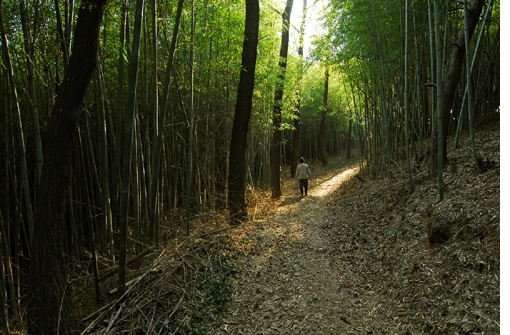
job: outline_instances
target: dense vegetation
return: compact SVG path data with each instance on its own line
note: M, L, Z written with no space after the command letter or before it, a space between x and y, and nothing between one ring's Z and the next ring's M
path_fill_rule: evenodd
M27 328L25 309L31 297L29 270L30 259L63 258L63 273L70 281L76 273L93 271L78 268L71 260L108 259L113 267L128 254L139 254L172 233L173 225L182 220L189 222L203 213L219 213L227 209L227 189L232 128L243 45L245 4L238 0L196 0L188 2L107 1L102 15L95 68L77 117L76 143L72 142L69 171L65 176L64 204L55 204L44 192L43 167L51 138L68 126L65 116L61 128L50 128L71 63L75 46L85 39L74 28L80 13L92 12L102 1L0 1L2 59L0 69L0 154L0 230L3 262L0 275L2 330ZM429 161L441 189L443 165L448 163L446 138L499 118L500 80L500 1L473 0L465 5L456 1L400 1L339 0L328 3L308 3L304 8L321 19L317 34L304 34L305 44L313 42L306 55L299 53L301 28L291 24L287 67L283 71L279 54L284 6L283 1L264 0L260 5L257 63L248 141L246 179L253 187L265 189L271 186L271 145L274 131L281 131L280 159L276 164L287 174L300 155L327 163L327 156L349 155L355 147L365 157L370 177L388 175L397 159L408 158L406 170L412 188L411 162ZM59 218L53 218L62 238L60 255L40 255L41 247L35 248L38 207L61 206ZM281 107L282 121L277 130L273 128L275 104ZM292 16L301 17L303 6L296 1ZM275 88L283 87L282 101L275 101ZM472 159L477 161L476 147L473 140ZM466 54L464 31L470 38ZM128 242L119 239L127 233ZM299 152L292 151L293 141ZM62 295L70 292L62 287Z

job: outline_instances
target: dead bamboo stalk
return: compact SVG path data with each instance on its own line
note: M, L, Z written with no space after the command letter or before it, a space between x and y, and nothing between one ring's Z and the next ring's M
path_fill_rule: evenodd
M185 295L182 295L180 299L176 305L173 310L166 319L164 323L162 324L166 324L178 309L182 303L184 299ZM158 333L158 335L162 333L163 329L163 326Z
M129 265L138 261L152 253L156 248L158 246L154 245L135 256L127 261L127 265ZM101 271L100 270L99 277L99 281L101 281L111 276L116 274L118 271L118 266L113 266L108 268ZM71 283L75 283L93 276L93 274L89 274L89 275L77 278L71 280ZM87 289L94 284L89 284L84 288L81 290L83 291Z
M122 294L119 298L95 312L93 313L81 320L82 322L87 320L93 317L98 314L100 314L94 321L89 324L89 326L79 335L83 335L85 334L97 324L104 316L105 315L122 301L125 297L136 285L140 280L144 278L146 274L150 273L150 270L138 277L136 282ZM101 311L106 310L103 312Z
M105 331L105 334L109 334L108 333L111 329L116 319L117 319L121 312L124 306L124 304L121 304L118 310L111 319L107 328Z

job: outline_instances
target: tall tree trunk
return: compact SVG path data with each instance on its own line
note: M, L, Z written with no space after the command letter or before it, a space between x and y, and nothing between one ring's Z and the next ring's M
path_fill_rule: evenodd
M442 84L442 109L441 109L443 120L442 130L443 134L442 143L442 151L443 163L447 164L447 141L450 117L450 112L452 108L456 93L457 86L462 72L463 64L466 53L466 41L470 41L479 20L480 15L482 11L485 0L472 0L471 5L466 18L466 29L461 32L454 43L451 46L451 52L448 64ZM465 38L465 33L467 33L467 38Z
M431 119L430 117L431 129L430 151L429 164L429 176L433 181L437 176L437 168L438 164L437 155L437 110L438 104L436 104L438 84L439 81L436 77L434 57L435 53L434 44L435 37L434 22L435 14L433 14L433 10L431 5L430 0L427 0L427 4L429 23L429 48L431 64L430 65L430 77L433 84L431 86L432 90L432 94L430 94L430 107Z
M115 259L114 246L113 227L112 210L111 206L109 169L108 156L107 126L106 117L107 99L104 74L101 64L98 59L98 79L101 97L100 96L101 124L101 130L100 149L102 158L101 159L101 189L103 201L103 218L104 228L106 232L106 242L107 250L106 254L110 255L110 258L114 264Z
M324 87L323 100L323 104L321 114L321 120L319 133L318 137L319 145L319 155L323 165L327 165L328 163L326 145L326 119L328 107L329 83L329 70L330 69L326 68L325 75Z
M58 41L60 42L62 55L64 59L64 68L66 72L67 70L68 63L69 59L69 56L70 52L68 43L67 45L66 43L66 39L63 26L62 20L62 16L60 10L60 4L59 0L54 0L55 10L56 21L57 27ZM57 80L57 84L61 84L58 82ZM57 71L58 73L58 69L57 67Z
M349 120L349 125L347 137L347 142L346 155L346 159L350 159L351 157L352 136L353 120L353 118L352 111L350 111Z
M174 26L168 61L167 62L163 92L161 99L161 104L159 105L158 128L159 128L158 135L155 141L152 153L152 170L150 175L149 194L149 232L148 234L150 243L159 241L159 232L155 232L156 222L159 219L158 214L159 210L158 205L159 203L157 193L160 174L161 158L165 130L164 126L165 120L167 103L169 94L174 56L177 43L180 22L184 0L179 0Z
M136 90L138 75L138 66L140 46L141 30L143 15L144 0L137 0L136 5L136 13L131 56L129 66L129 84L128 88L129 92L128 98L125 129L125 142L123 161L122 184L119 228L119 269L118 292L120 297L125 291L127 251L127 226L129 206L129 197L131 178L131 166L133 139L136 105Z
M435 0L434 3L435 31L436 53L436 67L437 89L437 123L438 135L434 136L431 142L432 146L432 150L431 151L432 155L437 157L437 177L440 200L443 200L443 154L442 156L443 148L441 144L443 137L443 116L441 112L443 100L442 95L443 91L442 86L442 65L443 59L440 35L439 4L439 0Z
M478 160L476 149L474 137L474 128L473 121L474 117L473 102L473 94L471 74L471 59L468 30L469 26L469 20L468 13L467 2L464 2L464 27L465 49L466 55L465 53L466 63L465 69L467 86L468 104L468 115L469 123L470 139L472 151L473 159L479 173L483 172L482 171Z
M294 126L295 130L292 134L291 168L290 172L292 177L296 176L295 175L298 163L298 157L300 156L301 142L301 120L300 115L302 92L302 81L297 88L297 98L294 115ZM303 4L299 39L298 58L299 56L300 77L302 78L304 67L303 55L305 31L306 25L307 5L307 1L303 0Z
M378 27L378 19L375 6L372 6L372 11L369 12L369 21L373 33L376 50L377 72L377 78L373 79L378 83L380 104L380 109L382 115L380 129L375 131L380 131L381 135L381 139L380 144L382 144L382 158L381 165L383 174L386 172L386 165L390 157L389 146L389 114L386 91L387 91L386 83L387 77L385 71L385 66L387 62L382 46L381 39L381 32ZM375 146L376 153L379 148ZM377 137L373 139L377 142ZM376 120L376 122L380 120Z
M6 302L7 298L6 280L5 282L6 275L4 269L4 266L0 260L0 317L1 321L0 326L0 330L2 330L4 334L10 334L9 317L7 310L7 306ZM6 242L5 244L6 239L2 214L0 209L0 244L2 244L2 247L0 247L0 259L3 260L5 256L6 265L10 261L10 257L5 251L5 249L9 250ZM17 314L17 307L13 312ZM6 266L5 269L8 271Z
M290 18L293 4L293 0L287 0L286 6L284 11L282 14L282 35L280 51L279 65L280 71L278 75L277 83L273 108L273 136L271 148L271 180L272 198L278 198L281 196L280 177L280 165L281 157L280 157L282 133L281 128L282 114L281 114L283 98L283 93L287 61L289 38Z
M3 1L0 1L0 29L3 55L6 67L8 80L12 93L12 99L14 107L16 126L16 131L21 153L21 160L23 193L25 200L27 216L30 242L32 242L33 234L34 220L28 176L28 171L26 155L25 135L24 134L21 116L21 111L18 98L16 81L15 79L13 66L11 60L8 41L3 20Z
M27 313L29 334L66 334L77 328L77 321L67 282L67 254L64 248L68 183L72 162L74 158L73 151L76 142L78 122L83 106L84 97L96 66L96 60L99 44L99 33L105 0L89 0L90 6L81 8L75 30L73 50L63 82L58 91L53 115L49 124L44 145L44 155L47 159L43 167L37 205L35 230L28 281Z
M246 0L246 15L242 59L242 70L241 70L234 116L230 146L228 186L228 204L231 220L235 222L243 219L247 217L247 211L245 199L246 186L247 160L246 154L249 126L251 115L256 63L258 39L259 15L259 4L258 0Z
M153 136L152 141L154 150L159 138L159 133L162 133L163 128L158 120L163 117L160 113L158 97L159 99L158 86L158 43L158 26L157 21L158 17L157 12L157 4L156 0L151 1L152 9L152 53L153 57L152 62L152 84L153 106L153 121L152 125L153 129ZM152 213L152 209L157 210L158 189L157 184L152 183L156 176L159 176L159 155L152 151L149 173L150 182L149 183L149 215L150 219L148 227L151 242L159 243L159 228L160 224L159 217L156 212ZM156 158L157 155L158 164L156 170L152 163L155 162ZM137 244L138 246L141 241L138 241Z
M90 249L92 256L92 265L94 277L95 289L96 304L99 305L100 301L100 293L98 275L97 251L96 249L93 219L91 208L92 207L89 188L89 184L86 171L83 167L81 170L83 174L83 178L85 189L85 199L87 218L87 222L90 244ZM81 162L85 164L84 146L81 137L80 129L78 127L78 141L80 149ZM87 134L90 139L90 133L87 126Z
M411 167L410 162L411 150L410 152L409 134L410 130L409 113L409 97L408 88L409 84L408 71L408 60L409 56L408 51L408 41L409 37L408 28L408 23L409 19L408 15L409 9L408 4L408 0L405 0L405 28L404 67L404 97L405 119L405 150L407 158L407 171L409 178L411 193L415 192L414 191L414 184L413 180Z
M187 165L186 202L187 212L186 231L188 237L190 233L191 209L191 192L193 161L193 154L194 112L194 72L195 68L194 63L194 50L195 28L195 0L191 0L191 22L190 51L189 64L190 68L189 89L190 94L189 99L188 126L188 154Z
M482 23L474 50L473 54L473 58L468 61L466 59L466 63L469 63L469 70L472 75L473 69L479 50L480 42L484 34L485 26L488 21L490 24L489 15L491 12L493 0L489 0L488 5L487 3L486 9ZM461 130L462 130L464 105L468 92L468 88L466 84L464 92L461 110L460 113L457 128L455 140L455 148L459 147L458 146L458 142ZM465 21L467 18L467 14L465 11ZM467 22L465 22L465 27L467 26ZM490 51L488 54L492 54ZM483 72L486 74L489 72ZM466 43L469 45L469 42ZM477 94L474 95L477 96Z
M124 93L125 83L125 68L128 52L126 45L129 33L128 14L129 0L124 0L122 4L122 10L120 28L119 52L117 62L117 90L115 106L116 112L116 119L114 151L115 155L113 167L112 199L111 204L113 216L112 220L114 230L118 223L118 217L120 202L120 196L122 180L121 171L122 173L122 160L121 149L123 136L122 135L122 125L124 124L125 104L125 97ZM111 262L114 266L116 262L114 253L112 253Z
M132 147L131 170L130 174L131 184L131 191L130 197L132 197L132 210L130 216L132 219L132 224L131 228L134 232L135 240L135 249L137 253L141 252L141 227L140 223L141 211L141 188L140 165L143 165L143 159L140 159L141 143L142 142L140 129L141 127L139 118L135 116L133 127L133 133L134 135Z
M30 100L30 108L32 113L34 133L36 145L37 169L37 184L39 184L42 170L43 159L42 150L42 143L39 122L38 105L35 87L34 60L34 49L30 34L30 30L28 26L24 1L20 0L20 12L23 34L24 45L26 57L27 58L28 88Z
M18 295L18 291L16 288L16 284L14 279L12 262L11 255L9 251L9 242L5 227L4 218L0 209L0 243L2 246L0 249L0 253L3 253L3 266L1 261L0 263L0 267L3 267L3 268L4 274L0 280L5 286L5 278L7 278L8 287L8 291L10 295L11 299L10 305L14 318L21 322L19 311L20 309ZM6 287L0 291L2 296L7 292ZM1 306L7 306L4 301ZM8 318L4 321L8 324ZM7 309L2 309L5 311Z

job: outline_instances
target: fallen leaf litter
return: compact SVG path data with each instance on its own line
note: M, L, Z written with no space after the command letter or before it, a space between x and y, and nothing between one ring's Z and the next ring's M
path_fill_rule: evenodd
M282 182L285 196L276 202L271 200L268 192L249 190L250 220L239 227L230 228L220 213L215 213L211 219L201 219L190 238L182 239L156 250L153 257L130 271L130 279L135 279L123 299L102 296L108 302L94 312L84 312L82 334L380 334L484 334L499 333L500 311L500 253L499 244L500 206L499 128L498 124L477 132L477 147L480 156L497 163L482 174L477 174L470 153L469 138L463 135L458 149L450 149L449 155L456 162L456 171L445 170L445 199L438 203L436 184L427 179L426 166L416 166L415 177L416 188L412 195L402 169L396 168L384 179L372 180L365 172L357 174L358 164L354 163L328 175L318 166L312 166L318 179L311 180L309 196L300 199L296 183L289 179ZM116 280L112 278L101 283L103 288L114 289Z

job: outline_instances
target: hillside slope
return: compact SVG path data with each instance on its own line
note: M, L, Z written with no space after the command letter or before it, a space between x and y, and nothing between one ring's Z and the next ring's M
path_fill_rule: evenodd
M488 334L499 333L500 311L500 156L499 123L476 132L476 146L480 157L491 162L483 174L477 174L471 155L469 137L461 137L458 149L450 149L449 157L457 162L457 171L449 167L444 175L445 187L444 200L439 203L437 185L428 179L427 174L418 170L415 190L411 195L408 184L400 170L393 179L373 180L366 178L355 178L342 185L329 204L329 215L324 227L331 235L336 247L331 253L332 265L343 267L342 287L348 315L359 331L376 333Z
M415 166L415 189L412 193L402 167L392 166L389 178L375 180L368 177L365 169L355 175L356 164L349 166L336 165L334 174L326 174L312 183L310 199L299 199L295 185L285 183L286 197L276 204L274 213L254 214L254 219L230 234L228 244L239 272L230 281L232 292L230 301L226 303L226 314L212 333L217 334L492 334L500 332L500 229L499 123L495 123L476 132L476 144L479 156L483 158L485 173L478 174L472 159L470 140L466 135L460 138L458 148L450 147L449 157L456 166L450 165L444 173L445 192L443 201L439 201L437 183L429 179L426 165Z

